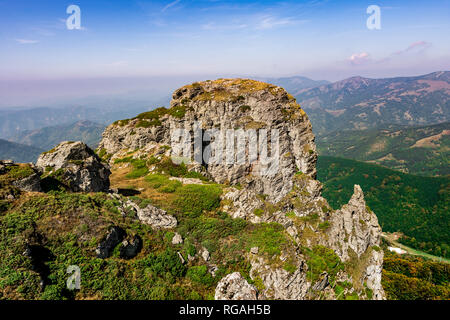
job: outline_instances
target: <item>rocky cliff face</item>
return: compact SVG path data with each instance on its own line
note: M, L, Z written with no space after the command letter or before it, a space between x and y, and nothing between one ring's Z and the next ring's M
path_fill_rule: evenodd
M268 165L259 159L250 164L249 160L242 164L229 163L210 163L205 167L208 174L218 183L239 184L260 194L267 194L270 200L277 201L289 192L292 187L292 177L298 170L312 177L316 174L315 163L317 156L311 125L305 113L291 96L282 88L253 80L230 79L228 80L208 81L182 87L174 92L170 110L161 109L141 115L134 119L122 121L107 128L99 147L109 154L115 154L122 149L133 150L137 148L145 148L155 142L171 146L174 130L183 129L189 131L192 154L196 152L194 148L194 141L196 124L203 133L209 130L221 130L221 136L225 144L232 140L226 136L226 130L232 130L235 134L239 129L244 131L266 129L270 149L272 130L277 130L279 137L279 160L276 171L268 169ZM249 146L258 143L254 140L247 144L246 155L249 156ZM224 159L227 151L224 144L222 151ZM235 139L235 149L239 142ZM233 155L235 161L238 156Z
M282 88L256 81L241 79L226 79L192 84L175 90L170 109L161 108L140 115L135 118L119 121L109 126L105 131L98 150L99 154L113 165L128 156L149 163L155 163L166 157L180 155L180 149L173 144L173 137L178 129L185 129L187 146L194 158L196 153L195 135L199 126L202 134L217 129L248 132L252 129L265 129L269 133L267 141L271 155L278 151L279 159L273 171L265 170L272 167L273 163L264 162L260 154L252 161L248 161L255 145L260 142L261 130L254 141L250 138L237 153L241 152L249 157L242 163L215 162L206 164L203 159L188 164L187 169L201 174L224 187L219 209L234 218L241 218L255 225L259 224L283 226L281 232L288 240L277 253L269 255L257 247L252 248L245 256L250 265L250 279L255 285L250 284L238 274L230 275L221 280L216 289L216 299L241 299L245 298L266 299L336 299L349 296L370 299L384 299L384 293L381 286L382 252L379 248L381 231L375 214L367 208L361 188L357 185L349 203L339 210L333 211L321 194L321 183L315 179L317 154L310 122L307 116L294 99ZM229 138L226 134L214 136L214 142ZM270 134L271 130L277 130L279 145L274 147L276 136ZM203 141L200 151L204 151L210 144ZM150 165L150 175L155 169L155 165Z

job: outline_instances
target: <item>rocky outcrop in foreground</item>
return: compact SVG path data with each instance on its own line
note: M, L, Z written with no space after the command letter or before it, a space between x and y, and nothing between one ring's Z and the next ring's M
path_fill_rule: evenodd
M333 210L322 196L322 187L319 181L315 180L317 155L310 121L293 97L280 87L248 79L220 79L185 86L175 91L169 109L161 108L141 114L134 118L116 122L106 129L98 151L113 165L115 161L129 156L141 161L145 159L152 163L149 173L164 159L173 156L180 157L180 148L172 144L174 135L181 129L185 129L186 150L191 150L194 158L196 147L194 136L214 129L238 131L264 130L268 132L267 145L271 152L279 154L279 161L273 166L274 162L264 162L261 153L251 161L248 156L244 162L206 162L202 159L187 164L187 170L200 174L216 183L223 185L220 209L231 217L243 219L250 223L268 225L267 238L276 234L287 241L276 250L245 248L245 259L250 267L248 275L257 286L248 283L240 272L227 275L218 283L215 293L215 299L339 299L345 296L364 299L385 299L381 283L381 274L383 254L379 247L381 230L375 215L366 205L360 186L355 186L354 194L347 205L338 210ZM249 156L257 143L249 133L240 153ZM146 221L146 215L152 220L158 220L163 213L151 208L140 213L142 221ZM208 258L204 259L209 269L222 262L216 260L214 252L208 253ZM277 130L279 135L279 148L272 144L271 130ZM210 138L202 143L201 152L213 144ZM212 140L229 139L219 134ZM168 227L177 227L175 223L162 223ZM275 232L276 227L283 229ZM167 175L167 171L159 172ZM176 244L183 240L177 239Z
M91 148L82 142L63 142L51 150L40 155L35 165L46 175L49 176L53 175L61 181L73 192L96 192L107 191L109 188L109 177L111 173L108 166L102 163L100 159Z
M268 200L276 202L288 193L293 186L291 178L296 172L300 171L312 177L316 175L315 163L317 156L311 124L305 113L296 102L294 98L283 89L273 85L246 79L226 79L214 81L207 81L183 87L174 92L170 110L160 109L140 115L136 118L120 122L107 128L98 149L113 155L124 149L133 150L147 147L155 143L171 146L171 138L176 129L184 129L189 131L192 140L187 142L194 150L194 137L197 131L196 126L200 127L200 134L208 130L220 129L224 144L228 142L225 131L239 129L245 131L263 129L267 130L267 139L269 146L272 142L271 130L277 130L279 135L279 163L266 164L260 157L254 162L228 164L224 162L210 163L203 168L218 183L239 184L260 194L267 194ZM225 144L221 150L224 156L227 150ZM256 145L256 140L248 144ZM270 169L276 166L275 170Z

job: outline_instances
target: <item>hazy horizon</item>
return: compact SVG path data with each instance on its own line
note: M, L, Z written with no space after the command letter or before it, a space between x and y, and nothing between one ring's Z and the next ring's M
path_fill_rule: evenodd
M79 6L81 12L80 29L67 29L66 22L70 15L65 12L71 2L59 0L28 1L24 0L8 1L0 0L0 39L2 46L0 53L0 107L36 106L106 95L127 99L162 98L180 85L201 80L229 77L245 77L249 78L303 76L315 80L337 81L353 76L380 78L423 75L433 72L450 70L450 43L448 39L450 1L435 0L424 3L417 0L379 1L375 2L334 0L312 1L241 1L201 0L137 1L80 0L72 3ZM374 4L380 8L381 20L380 30L369 30L366 24L368 18L367 7Z

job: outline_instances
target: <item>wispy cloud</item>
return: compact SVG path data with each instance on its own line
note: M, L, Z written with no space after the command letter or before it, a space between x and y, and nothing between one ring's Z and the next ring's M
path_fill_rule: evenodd
M224 25L219 25L213 22L211 22L201 26L202 29L205 30L211 31L211 30L215 31L220 30L230 30L243 29L248 27L248 25L243 23L241 25L240 23Z
M171 2L164 7L161 11L162 12L164 12L170 8L178 4L181 0L176 0L172 2Z
M397 55L398 55L413 51L421 51L426 49L430 47L431 45L431 43L424 41L418 41L411 44L405 49L397 51L392 54Z
M16 39L14 40L20 44L35 44L40 42L38 40L24 39Z
M302 23L306 22L306 20L298 20L291 17L286 17L282 18L273 16L264 16L259 22L256 27L256 29L261 30L272 29L276 27L291 25Z

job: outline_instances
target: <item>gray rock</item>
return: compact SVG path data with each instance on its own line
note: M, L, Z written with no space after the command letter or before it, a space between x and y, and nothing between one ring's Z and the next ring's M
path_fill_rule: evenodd
M257 247L252 247L250 250L251 253L254 254L258 254L259 250L259 248Z
M127 204L129 204L136 210L138 219L142 222L151 226L156 229L169 229L173 228L177 226L177 222L176 218L170 215L165 211L156 207L149 205L142 209L131 201L128 201Z
M62 178L70 189L75 192L95 192L108 191L109 187L109 177L111 173L108 166L102 163L100 159L91 148L82 142L63 142L53 149L40 155L36 165L42 172L51 173L60 170Z
M249 284L242 276L239 272L235 272L228 275L219 281L215 290L215 300L258 300L258 292L255 286Z
M176 118L166 114L160 118L161 125L148 128L135 127L139 119L133 119L125 125L112 124L105 130L99 148L103 149L109 154L115 154L124 149L131 149L144 148L155 143L171 145L171 135L175 129L183 128L190 131L193 137L195 122L201 123L203 130L222 128L223 130L241 128L245 130L252 129L267 129L269 144L271 130L276 129L279 133L279 167L271 173L267 169L271 165L263 164L260 159L255 162L246 161L242 164L229 165L224 162L208 164L205 168L208 176L218 183L240 184L247 189L252 190L260 194L266 194L269 201L276 202L287 194L292 188L292 178L299 170L311 177L315 177L317 154L311 124L305 113L291 96L283 88L252 80L242 79L227 79L214 81L206 81L193 85L184 86L174 92L171 103L171 108L185 107L186 113L182 119ZM174 156L177 151L172 150Z
M172 239L172 244L176 245L178 244L182 244L183 242L183 240L180 234L176 233L175 234Z
M121 242L122 242L126 235L126 233L122 228L115 226L113 226L109 231L105 238L99 245L96 250L97 257L103 259L105 259L109 257L116 246Z
M205 262L209 261L210 259L210 255L209 251L205 248L204 247L201 253L201 255Z
M35 173L25 178L12 182L13 185L19 189L23 191L30 192L40 192L42 191L40 181L40 175L37 171Z
M319 281L316 282L312 288L312 290L317 291L323 291L329 284L329 278L327 272L323 272L320 276L320 277Z
M177 254L182 264L185 264L186 261L185 260L180 252L177 252Z
M122 245L120 249L120 257L126 259L131 259L133 258L141 251L142 247L142 238L137 235L130 240L127 239L122 242Z
M367 208L363 192L359 185L355 185L353 194L349 202L331 216L331 226L328 231L328 235L327 239L321 239L322 244L331 247L342 260L346 261L350 259L349 252L351 249L359 258L369 250L372 250L370 258L366 266L363 276L362 282L366 281L368 286L373 292L373 299L385 299L385 294L381 285L381 281L383 258L383 251L378 252L370 248L380 245L382 231L375 214Z
M275 268L267 264L263 258L254 255L251 259L251 266L250 275L253 280L256 276L260 278L264 285L264 290L258 294L265 299L286 300L302 300L306 298L311 285L307 278L306 270L306 263L301 258L294 254L293 258L297 260L297 267L294 273L286 271L284 268L280 267Z
M134 156L140 156L140 152L158 157L174 155L179 156L180 148L173 146L169 149L163 147L171 144L171 137L176 129L187 129L193 138L197 122L202 130L215 129L267 129L270 146L270 129L277 129L279 133L279 169L269 173L265 172L268 166L262 163L260 159L252 163L246 161L242 164L211 163L207 164L196 163L187 165L189 171L199 172L217 183L229 185L222 194L220 210L235 218L242 218L251 223L279 223L295 242L311 248L319 244L333 249L343 262L350 260L349 252L354 251L364 265L361 278L351 280L364 282L373 290L375 299L384 299L384 293L381 286L382 252L371 251L373 246L379 245L381 230L375 215L366 208L362 190L357 186L349 204L334 212L322 196L322 185L316 178L317 153L310 121L293 97L282 88L247 79L224 79L202 82L182 87L174 92L170 108L182 108L183 116L179 118L167 113L161 116L157 125L148 127L136 126L141 119L136 118L123 123L110 125L105 131L99 147L112 156L111 161L124 155L130 150L138 150ZM314 290L322 290L321 296L333 299L334 293L328 282L328 275L324 275L318 283L311 283L306 274L308 269L304 254L300 251L287 250L279 257L284 264L291 258L296 268L294 272L273 266L259 256L257 249L253 248L246 257L251 263L250 277L261 279L265 289L257 294L239 274L230 275L220 281L216 291L217 298L238 299L243 297L275 299L298 299L315 298ZM167 213L156 208L150 207L143 210L135 208L140 220L153 226L171 228L177 225L176 218L166 220ZM309 217L315 215L318 223L296 223L296 217ZM252 141L245 146L245 154L249 154L249 146L256 142ZM196 181L182 180L183 183L200 183ZM357 292L362 298L365 293ZM179 253L180 259L185 263L184 259Z

